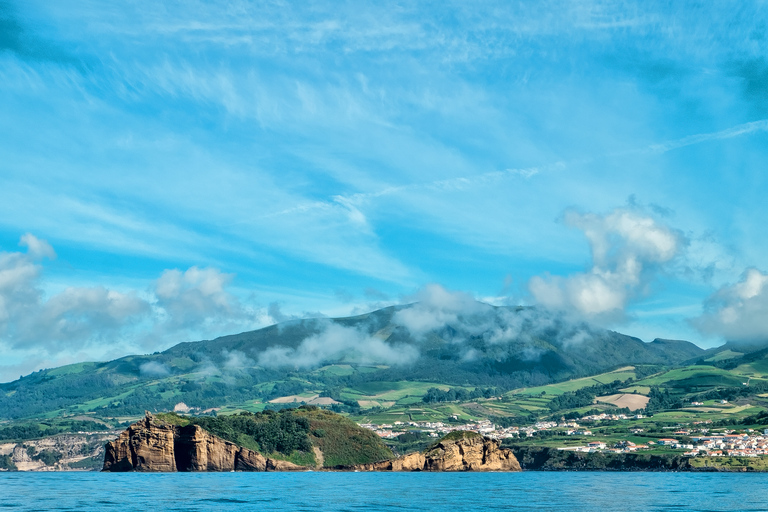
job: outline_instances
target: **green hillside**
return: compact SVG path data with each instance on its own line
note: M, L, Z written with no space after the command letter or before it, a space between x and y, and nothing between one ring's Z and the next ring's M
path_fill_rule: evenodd
M424 418L457 414L465 419L485 415L482 408L458 408L447 405L432 405L422 410L413 407L430 388L489 390L499 397L511 390L541 386L611 371L629 365L656 365L670 367L705 354L704 350L684 341L657 340L648 343L614 332L569 324L556 318L538 319L539 312L531 308L500 308L478 303L477 310L431 331L414 335L398 319L417 305L390 307L357 317L294 321L249 332L205 341L182 343L160 353L127 357L103 363L81 363L37 372L0 386L0 421L47 420L84 415L123 422L140 416L146 409L155 412L173 410L177 404L186 404L195 414L216 409L222 413L284 407L293 402L318 403L358 417L392 411L391 417ZM299 350L307 339L325 334L331 326L354 330L357 336L374 338L397 350L407 345L418 357L399 366L359 357L354 350L319 359L311 367L277 366L259 363L268 349ZM533 403L520 407L537 408Z
M0 439L21 440L63 432L125 427L148 410L157 413L176 409L187 414L174 421L192 421L229 440L303 464L315 464L315 447L323 452L325 466L350 464L352 454L369 453L371 461L385 456L380 439L369 431L360 431L355 422L396 425L415 432L386 442L400 452L431 442L429 436L408 425L418 422L439 422L456 425L489 418L499 426L524 426L547 420L576 419L600 413L644 416L591 427L602 436L626 436L631 426L658 433L677 426L702 423L760 428L768 415L768 349L726 346L706 352L684 341L658 340L648 343L614 332L584 328L550 320L546 330L536 326L530 309L482 307L480 317L464 318L414 337L398 320L398 313L416 306L402 306L350 318L297 321L218 339L177 345L164 352L101 363L82 363L38 372L0 387ZM355 359L354 353L340 353L306 368L258 364L268 349L294 350L308 339L326 332L330 325L341 326L396 347L407 345L418 348L419 359L399 367L382 361ZM266 443L264 434L278 425L282 430L299 428L303 444L285 447ZM516 334L500 342L496 334L508 331L519 314ZM552 438L552 442L580 443L584 440ZM571 341L575 330L581 333L578 344ZM320 408L295 409L306 403ZM549 439L533 438L533 442L548 443Z

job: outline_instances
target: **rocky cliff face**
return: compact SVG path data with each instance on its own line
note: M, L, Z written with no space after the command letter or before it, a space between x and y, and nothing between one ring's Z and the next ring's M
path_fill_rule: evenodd
M355 466L349 469L363 471L521 471L521 467L511 450L500 448L498 441L477 434L463 433L457 436L448 436L424 453L413 453L392 460Z
M115 434L96 433L80 434L76 433L62 434L45 438L18 442L0 443L0 456L8 455L19 471L60 471L81 470L92 471L98 464L97 460L104 460L104 443ZM38 456L45 451L57 454L56 462L44 461Z
M128 428L114 441L107 443L103 470L112 472L129 471L163 472L186 471L288 471L309 469L288 462L266 458L257 452L241 447L212 435L197 425L178 426L158 421L148 412L146 417Z

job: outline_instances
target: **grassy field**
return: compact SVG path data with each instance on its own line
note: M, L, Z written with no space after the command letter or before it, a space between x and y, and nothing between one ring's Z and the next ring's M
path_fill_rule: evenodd
M347 376L352 374L355 372L354 368L350 365L340 365L330 365L319 368L313 371L312 373L327 376Z
M736 352L732 350L725 350L718 353L711 357L706 359L706 361L711 362L716 362L734 358L744 355L740 352Z
M628 387L619 389L619 391L626 393L636 393L646 395L650 392L650 386L642 386L634 385Z
M736 368L733 371L742 375L747 376L762 378L768 377L768 360L762 359L751 363L740 365Z
M699 365L670 370L670 371L637 381L634 385L639 386L654 386L682 388L708 388L720 386L727 386L731 387L741 386L745 380L743 376L737 375L730 371L709 366L697 366Z
M345 389L345 391L351 394L358 394L370 400L387 400L396 401L408 397L421 397L426 393L429 388L436 388L444 390L448 390L449 386L437 383L421 382L397 381L399 382L372 382L359 384L353 389Z
M568 392L576 391L579 389L597 384L606 384L617 380L624 381L630 378L637 378L633 367L625 367L609 372L589 377L575 379L559 383L529 388L523 388L511 391L507 395L539 395L543 392L547 395L555 396Z

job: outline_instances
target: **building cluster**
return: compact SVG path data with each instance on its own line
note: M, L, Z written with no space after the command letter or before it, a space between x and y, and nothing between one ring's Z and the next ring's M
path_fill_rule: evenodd
M753 457L764 455L768 455L768 429L761 434L748 433L738 434L709 435L697 436L691 437L692 441L697 444L685 455L694 456L730 456Z
M645 417L641 414L630 415L622 414L617 414L599 413L601 414L588 415L583 417L578 420L583 422L596 421L613 421L635 419L641 419Z
M747 433L731 433L731 431L709 435L705 429L702 434L691 436L691 430L683 429L673 433L673 435L690 436L690 442L684 442L676 438L660 438L655 441L648 441L644 444L636 444L630 441L620 441L611 445L603 441L593 441L584 446L564 447L558 449L585 452L598 452L629 453L658 446L665 446L673 449L688 450L682 454L690 457L701 456L730 456L755 457L768 454L768 429L761 434L751 431Z
M397 421L391 424L376 424L368 423L360 424L361 427L374 431L379 437L391 439L409 431L417 431L429 434L432 437L441 437L453 431L469 431L478 433L488 437L500 439L510 437L517 437L521 435L533 435L533 431L538 430L534 427L515 427L503 428L495 425L487 420L479 420L468 423L462 424L448 424L441 422L417 422L411 421L407 422Z
M584 446L564 447L558 449L562 450L582 452L590 453L595 452L626 453L631 453L640 450L652 448L656 443L651 441L645 444L637 444L630 441L620 441L610 446L605 441L593 441Z
M427 433L433 437L440 437L454 431L472 431L496 439L524 437L533 437L538 432L557 428L564 429L565 435L573 435L592 436L592 432L582 427L574 420L557 422L549 421L538 422L528 426L519 426L503 427L495 425L488 420L478 420L469 423L461 424L448 424L441 422L407 422L397 421L391 424L376 424L368 423L360 424L361 427L374 431L379 437L390 439L409 431L417 431Z

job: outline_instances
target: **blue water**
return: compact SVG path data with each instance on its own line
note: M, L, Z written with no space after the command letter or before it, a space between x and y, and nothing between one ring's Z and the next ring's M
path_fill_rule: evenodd
M529 472L523 473L311 473L183 473L157 474L126 473L120 474L85 473L0 473L0 511L136 511L149 512L172 511L312 511L489 511L495 510L538 511L640 512L655 511L768 511L768 474L672 473Z

